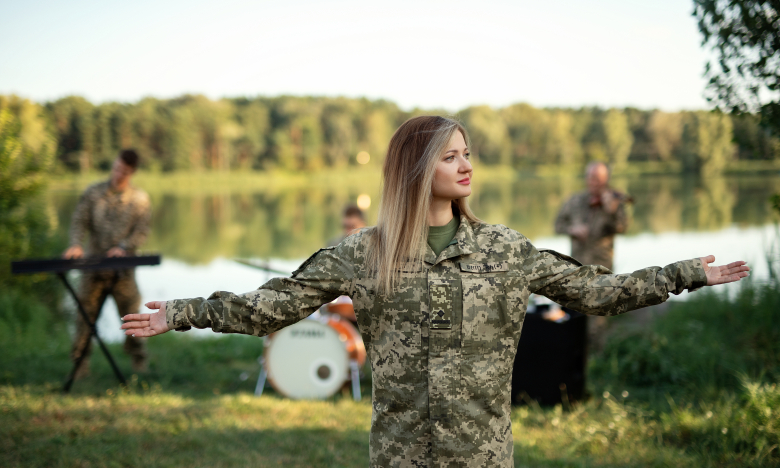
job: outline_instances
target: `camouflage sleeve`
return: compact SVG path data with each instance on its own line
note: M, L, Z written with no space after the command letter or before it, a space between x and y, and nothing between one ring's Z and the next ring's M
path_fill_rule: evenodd
M337 297L349 293L354 275L352 242L343 242L340 246L321 249L304 262L289 278L274 278L252 292L241 294L217 291L207 299L201 298L166 301L166 316L169 328L184 331L190 327L210 328L216 332L235 333L264 336L303 319L315 311L323 304L331 301Z
M69 235L71 246L76 245L83 246L90 225L91 219L92 206L94 202L94 191L89 187L81 196L74 212L72 216Z
M540 294L549 298L560 304L586 314L597 315L615 315L666 301L670 294L679 294L686 290L693 291L706 285L706 278L701 260L697 258L673 263L664 267L648 267L629 274L612 274L607 268L592 265L583 266L571 258L553 251L537 251L533 249L527 264L531 274L530 292Z
M559 211L556 217L554 225L556 234L560 234L569 235L569 229L571 226L571 204L572 202L571 199L564 203L564 204Z
M149 198L147 194L143 193L139 198L138 206L135 215L136 220L131 229L127 237L119 242L117 245L126 251L135 251L147 238L150 230L151 214L151 210Z

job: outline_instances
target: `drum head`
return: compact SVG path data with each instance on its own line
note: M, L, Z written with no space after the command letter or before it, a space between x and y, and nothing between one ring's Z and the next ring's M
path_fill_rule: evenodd
M295 399L322 399L333 395L346 381L348 373L348 358L347 351L338 334L333 328L314 320L303 320L276 333L268 340L265 353L265 359L269 381L275 390L287 397Z

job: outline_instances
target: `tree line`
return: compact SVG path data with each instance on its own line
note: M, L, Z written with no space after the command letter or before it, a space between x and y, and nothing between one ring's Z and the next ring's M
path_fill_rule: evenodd
M25 124L38 133L45 131L56 142L54 171L67 172L107 171L119 148L133 147L142 154L144 168L161 172L211 170L314 170L345 167L360 164L379 165L394 129L411 116L442 111L418 109L406 112L390 101L360 98L300 97L292 96L212 99L199 95L186 95L172 99L145 98L135 103L108 102L96 105L81 97L71 96L39 105L14 96L0 96L0 108L28 109ZM473 154L483 165L501 165L523 170L541 165L580 166L595 160L607 161L618 171L634 162L652 161L677 164L684 171L698 173L719 173L733 160L780 160L780 139L762 126L760 117L750 114L730 115L715 111L668 112L630 108L539 108L523 103L496 109L486 105L469 107L454 114L470 132ZM371 157L355 158L362 151Z

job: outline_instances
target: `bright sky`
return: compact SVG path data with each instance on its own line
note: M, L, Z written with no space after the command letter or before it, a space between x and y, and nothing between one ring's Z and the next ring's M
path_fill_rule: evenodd
M454 111L473 104L506 105L522 101L537 106L630 106L670 110L706 108L702 75L705 57L689 0L637 0L459 1L419 0L369 1L363 0L207 1L7 0L0 2L0 94L13 93L42 102L77 93L96 103L110 100L135 101L144 96L166 98L192 92L217 97L293 94L385 98L407 109L416 106Z

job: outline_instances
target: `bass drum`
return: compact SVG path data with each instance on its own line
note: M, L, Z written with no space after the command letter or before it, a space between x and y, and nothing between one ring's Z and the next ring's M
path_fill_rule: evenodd
M290 399L321 399L329 397L338 391L349 378L350 360L354 360L362 366L366 358L365 348L362 339L351 323L337 316L327 315L317 319L301 321L267 337L265 345L265 364L269 382L276 391Z

